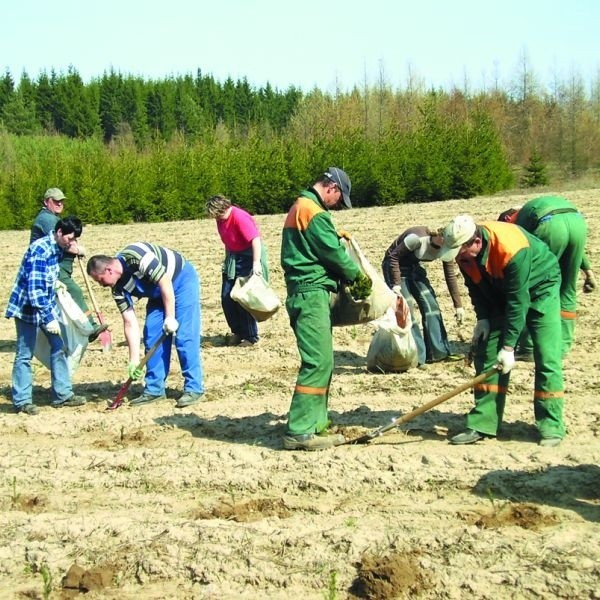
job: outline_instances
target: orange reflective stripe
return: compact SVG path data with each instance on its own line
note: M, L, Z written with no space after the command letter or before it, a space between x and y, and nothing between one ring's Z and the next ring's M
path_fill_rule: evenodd
M308 227L312 219L315 215L325 211L310 199L305 197L299 197L292 209L288 212L284 226L284 228L292 228L301 231L305 231Z
M299 393L317 395L325 395L327 392L327 387L319 387L303 386L297 384L295 387L295 391Z
M555 398L562 399L564 396L564 391L557 391L553 392L547 391L542 391L534 390L534 398L542 400L551 399L557 399Z
M507 391L507 387L494 384L489 384L481 383L483 384L478 384L474 386L474 390L483 392L506 393Z
M577 318L577 314L578 313L569 311L563 310L560 311L561 318L569 320L574 320Z

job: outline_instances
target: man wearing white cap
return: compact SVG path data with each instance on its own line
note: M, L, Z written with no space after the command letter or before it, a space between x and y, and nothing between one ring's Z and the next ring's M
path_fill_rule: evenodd
M100 324L96 322L86 302L81 289L77 283L72 277L73 265L76 256L83 256L85 252L83 246L77 243L70 249L64 252L63 258L60 263L59 281L64 284L72 298L86 316L94 329L89 338L90 342L94 341L100 333L109 327L105 324ZM46 190L43 199L43 206L37 215L31 228L30 243L53 232L63 210L66 196L59 188L54 187Z
M526 324L532 336L535 365L533 405L536 425L540 435L540 445L552 447L560 443L565 434L565 425L563 419L564 395L561 354L561 326L559 294L561 278L558 262L546 244L517 225L495 221L489 221L476 224L467 214L456 218L470 220L473 236L459 248L457 261L466 283L477 318L473 336L475 369L478 374L497 366L499 372L474 388L475 406L467 416L467 430L451 438L452 444L470 444L487 437L496 436L502 420L510 374L515 362L514 349L522 329Z

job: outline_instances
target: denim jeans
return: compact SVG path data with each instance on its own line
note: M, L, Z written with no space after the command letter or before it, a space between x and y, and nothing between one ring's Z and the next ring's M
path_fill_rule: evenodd
M401 268L401 284L402 294L409 306L412 322L412 327L411 331L417 347L419 365L428 362L434 362L442 360L450 354L450 349L447 334L435 293L427 277L426 270L420 265L415 265L410 268ZM390 266L385 259L382 264L384 279L390 288L394 286ZM421 314L422 333L416 318L414 304L416 304Z
M13 405L18 409L32 402L33 374L31 363L35 349L38 326L26 322L15 317L16 333L16 350L12 373L12 395ZM73 394L66 354L65 356L63 342L60 336L51 334L42 329L48 340L51 351L50 357L51 371L51 404L60 404L70 398Z

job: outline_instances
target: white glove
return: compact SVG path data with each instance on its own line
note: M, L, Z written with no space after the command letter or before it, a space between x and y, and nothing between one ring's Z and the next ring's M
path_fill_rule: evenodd
M78 242L77 241L76 250L77 248L76 255L80 257L84 257L86 254L87 253L85 247L81 244Z
M397 296L402 297L403 297L401 285L397 285L392 287L392 290Z
M55 318L48 323L44 326L47 332L54 335L60 335L61 332L59 323Z
M510 372L513 367L515 363L514 350L508 351L503 348L499 352L497 356L497 363L501 368L502 374L506 374Z
M258 276L262 276L262 266L260 261L254 261L252 266L252 270L253 274Z
M490 324L488 319L479 319L476 323L473 333L472 339L472 343L475 344L479 343L480 341L485 342L489 336L490 330Z
M163 324L163 331L168 334L173 334L178 330L179 324L177 320L173 317L165 317Z
M457 307L459 308L455 308L455 318L458 324L460 325L463 323L465 315L465 311L463 307Z
M54 287L55 292L59 293L64 292L68 292L67 287L64 283L59 280L56 280Z

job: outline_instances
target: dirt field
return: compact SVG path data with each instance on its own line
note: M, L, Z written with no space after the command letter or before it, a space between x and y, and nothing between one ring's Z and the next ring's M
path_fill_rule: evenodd
M115 348L104 354L98 342L90 346L74 378L75 392L89 396L87 407L56 410L49 406L49 372L36 366L34 400L42 409L37 418L14 413L9 395L14 347L13 320L0 319L0 431L2 438L0 516L0 598L71 598L88 589L87 598L341 599L346 598L600 598L600 407L598 400L600 293L581 294L576 346L565 363L567 437L558 448L539 448L532 420L532 365L519 362L513 372L504 426L498 439L461 447L449 445L448 436L461 430L473 399L467 391L368 445L340 447L317 454L281 450L281 439L298 365L295 343L284 308L261 326L261 344L253 348L227 347L219 296L222 249L213 221L85 228L82 241L90 253L113 253L128 243L145 239L181 250L202 274L203 355L207 401L182 411L171 400L139 408L104 409L126 379L127 359L120 319L107 290L94 286L101 309L111 322ZM471 379L474 371L461 363L439 364L401 374L371 375L364 367L372 330L367 325L335 329L336 364L330 405L333 422L354 435L365 433ZM483 220L529 198L515 195L386 208L358 209L333 214L337 226L351 231L375 266L392 239L406 227L417 224L441 226L457 213L468 212ZM2 232L5 248L1 260L0 304L3 310L28 238L28 232ZM468 308L466 324L458 331L439 263L428 268L441 302L454 350L464 352L474 324L474 313ZM593 264L600 275L600 189L564 193L586 214L591 227L589 249ZM258 218L268 248L274 288L285 298L278 253L283 215ZM174 398L181 388L180 370L174 357L167 395Z

